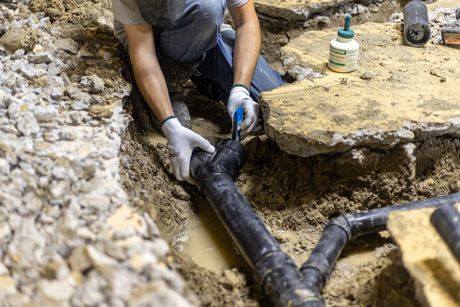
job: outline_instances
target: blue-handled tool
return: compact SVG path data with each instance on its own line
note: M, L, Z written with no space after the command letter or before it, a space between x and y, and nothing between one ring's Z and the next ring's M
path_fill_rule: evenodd
M244 111L243 107L239 107L235 112L233 117L232 128L232 139L237 141L240 142L241 140L241 126L243 122L244 118Z

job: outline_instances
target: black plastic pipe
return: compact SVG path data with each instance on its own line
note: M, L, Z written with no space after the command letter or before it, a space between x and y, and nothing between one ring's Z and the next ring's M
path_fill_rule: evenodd
M403 10L404 20L404 37L407 44L414 47L422 47L430 40L431 36L430 22L428 14L427 6L423 1L419 0L410 0L405 6Z
M216 147L216 152L212 155L197 149L193 154L191 162L191 173L201 191L208 201L248 263L253 270L260 285L270 297L275 306L286 307L323 307L324 303L318 293L314 293L305 285L301 274L291 258L283 252L278 244L248 201L238 189L234 182L233 177L245 163L247 158L244 148L239 142L232 140L225 140Z
M357 236L367 234L374 233L386 230L387 226L388 217L391 212L444 206L453 204L460 201L460 192L440 197L405 204L375 209L365 212L350 214L345 214L331 220L325 228L321 237L318 243L312 252L309 258L302 266L300 270L304 278L304 282L308 288L318 294L323 288L333 269L337 260L348 241Z
M430 218L431 223L435 228L449 248L458 262L460 263L460 214L455 206L443 206L435 211Z

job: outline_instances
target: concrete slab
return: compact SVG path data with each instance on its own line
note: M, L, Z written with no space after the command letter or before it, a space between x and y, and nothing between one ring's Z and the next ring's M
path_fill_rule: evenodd
M261 14L276 18L280 18L291 21L306 21L314 14L326 10L327 8L336 7L343 3L352 2L348 0L280 0L255 0L255 5L258 13Z
M290 70L296 70L301 74L320 73L325 77L302 81L262 94L261 105L264 112L266 133L286 152L304 157L321 154L347 151L356 147L366 147L378 149L387 149L401 143L410 142L428 135L460 135L460 97L458 89L460 82L460 50L439 45L430 44L423 48L413 48L404 45L401 31L398 25L387 23L383 24L368 23L354 27L356 36L361 45L360 68L351 74L335 73L327 69L328 48L330 40L336 36L336 30L306 32L283 48L284 55L289 55Z
M424 306L441 306L446 307L460 306L460 267L446 245L430 223L429 219L433 209L418 210L402 212L395 212L389 215L388 228L392 236L400 248L404 265L410 273L416 284L418 297ZM460 203L456 206L460 211Z

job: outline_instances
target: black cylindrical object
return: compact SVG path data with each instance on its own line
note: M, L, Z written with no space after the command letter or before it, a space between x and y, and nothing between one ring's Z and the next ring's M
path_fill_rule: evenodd
M300 270L304 278L304 284L315 293L319 293L324 286L332 271L343 249L349 240L360 235L369 234L379 232L387 229L387 223L389 214L394 211L400 211L444 206L448 206L460 201L460 193L454 193L448 195L425 200L417 201L402 205L398 205L375 209L365 212L350 214L345 214L331 220L325 228L321 237L315 248L312 252L309 258L302 266Z
M418 47L422 47L430 40L431 36L430 22L429 20L427 7L426 7L425 3L419 0L413 0L406 4L403 10L404 18L404 35L406 43L411 46Z
M455 202L460 202L460 192L429 199L412 202L406 204L390 206L352 214L345 214L344 216L347 220L351 230L352 237L360 235L375 233L386 230L387 226L388 217L391 212L396 211L412 210L415 209L439 207L443 205L457 203Z
M444 206L438 209L432 214L430 219L431 223L435 228L449 248L459 263L460 263L460 214L455 206L449 205L451 206Z
M320 293L334 267L337 260L346 244L351 237L350 228L345 218L341 216L334 219L326 226L320 239L315 248L312 252L309 258L302 266L300 270L304 278L305 285L317 293Z
M260 218L247 200L238 189L233 181L232 177L242 166L246 160L246 154L243 147L239 142L232 140L226 140L217 146L214 155L198 150L194 152L191 162L191 173L197 184L248 263L255 273L257 279L270 297L275 306L290 307L301 306L319 307L324 305L321 298L303 285L302 276L290 257L283 252L277 242L267 229Z

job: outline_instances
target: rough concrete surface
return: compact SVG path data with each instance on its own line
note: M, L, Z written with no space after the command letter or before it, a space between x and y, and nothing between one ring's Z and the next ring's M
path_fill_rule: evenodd
M324 10L331 7L340 5L342 3L351 2L347 0L289 0L285 1L273 0L256 0L255 3L258 12L270 16L270 17L281 18L292 21L305 21L315 13L322 9Z
M336 36L336 30L306 32L283 48L285 64L297 72L296 78L315 78L294 83L264 94L261 103L264 112L266 132L281 148L289 153L305 157L323 153L344 152L356 147L368 147L378 149L385 149L426 136L447 134L456 135L460 134L460 104L457 87L460 81L459 67L460 61L458 49L437 45L429 44L424 48L413 48L404 45L400 25L389 23L381 24L368 23L353 27L361 47L359 70L349 74L335 73L327 69L328 48L330 40Z
M418 291L418 296L424 306L441 306L445 307L456 306L460 306L460 266L448 248L430 222L430 216L435 209L422 209L403 212L395 212L390 214L388 225L389 231L401 250L403 262L405 266L415 280ZM460 209L460 204L457 204L457 208Z

